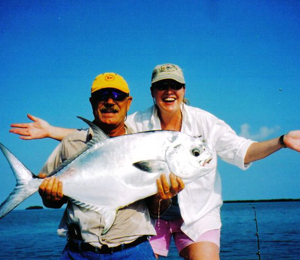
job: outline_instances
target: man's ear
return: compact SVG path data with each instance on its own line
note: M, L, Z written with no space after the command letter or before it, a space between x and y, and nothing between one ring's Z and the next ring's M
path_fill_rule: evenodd
M97 105L92 97L90 97L89 100L93 110L94 112L94 108L95 109Z
M132 100L133 100L132 96L129 96L127 100L127 111L129 111L131 104Z
M92 107L93 109L93 100L91 96L89 99L89 100Z

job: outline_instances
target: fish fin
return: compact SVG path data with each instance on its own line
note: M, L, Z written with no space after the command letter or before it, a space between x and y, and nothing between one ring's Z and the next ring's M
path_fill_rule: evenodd
M4 202L0 206L0 218L2 218L30 196L37 191L42 181L43 180L39 178L30 171L1 143L0 144L0 148L10 165L16 179L16 185L14 189Z
M115 220L117 211L115 210L107 209L106 208L104 212L103 208L100 213L101 213L102 216L104 216L105 222L105 226L103 230L102 235L106 234L112 226Z
M69 200L78 206L89 210L94 211L100 214L103 219L105 220L104 229L102 233L103 234L107 233L113 224L115 220L117 211L118 210L106 207L99 208L99 207L86 203L80 201L72 198L69 198Z
M82 120L90 126L94 134L92 140L86 144L90 147L96 143L102 142L101 143L110 138L110 137L103 132L103 130L92 122L82 117L78 116L78 118Z
M99 127L90 121L82 117L78 116L78 118L82 120L89 125L92 129L94 134L92 139L87 143L86 147L85 147L77 152L75 155L67 159L48 175L48 177L55 175L68 165L74 160L86 151L91 147L97 143L102 143L106 140L110 138L110 137L103 132Z
M141 161L133 163L133 167L134 166L139 169L143 171L151 173L154 172L165 172L168 168L166 162L162 160L144 160L142 161Z

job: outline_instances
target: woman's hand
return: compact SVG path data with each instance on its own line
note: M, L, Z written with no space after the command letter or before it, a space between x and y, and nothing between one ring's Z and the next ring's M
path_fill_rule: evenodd
M170 181L171 187L169 184L165 175L166 174L161 174L160 179L158 179L156 180L158 189L158 192L157 197L163 200L169 199L175 196L181 191L183 190L185 186L181 178L180 177L176 177L172 172L170 175Z

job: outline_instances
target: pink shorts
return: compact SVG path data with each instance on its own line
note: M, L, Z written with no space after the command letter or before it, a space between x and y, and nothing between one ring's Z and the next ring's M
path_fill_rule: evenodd
M179 253L186 247L195 242L211 242L215 244L220 248L220 229L211 230L206 232L200 236L197 240L193 241L186 235L182 232L180 228L183 222L183 219L177 220L173 220L167 221L159 219L156 222L155 228L158 236L155 236L150 239L150 243L155 254L163 256L167 256L168 255L172 234L173 236L174 242L176 246Z

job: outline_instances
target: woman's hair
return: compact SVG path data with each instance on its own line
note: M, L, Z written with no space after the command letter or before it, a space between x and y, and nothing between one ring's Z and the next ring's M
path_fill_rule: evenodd
M190 101L186 98L184 96L183 101L183 103L187 105L190 105Z

